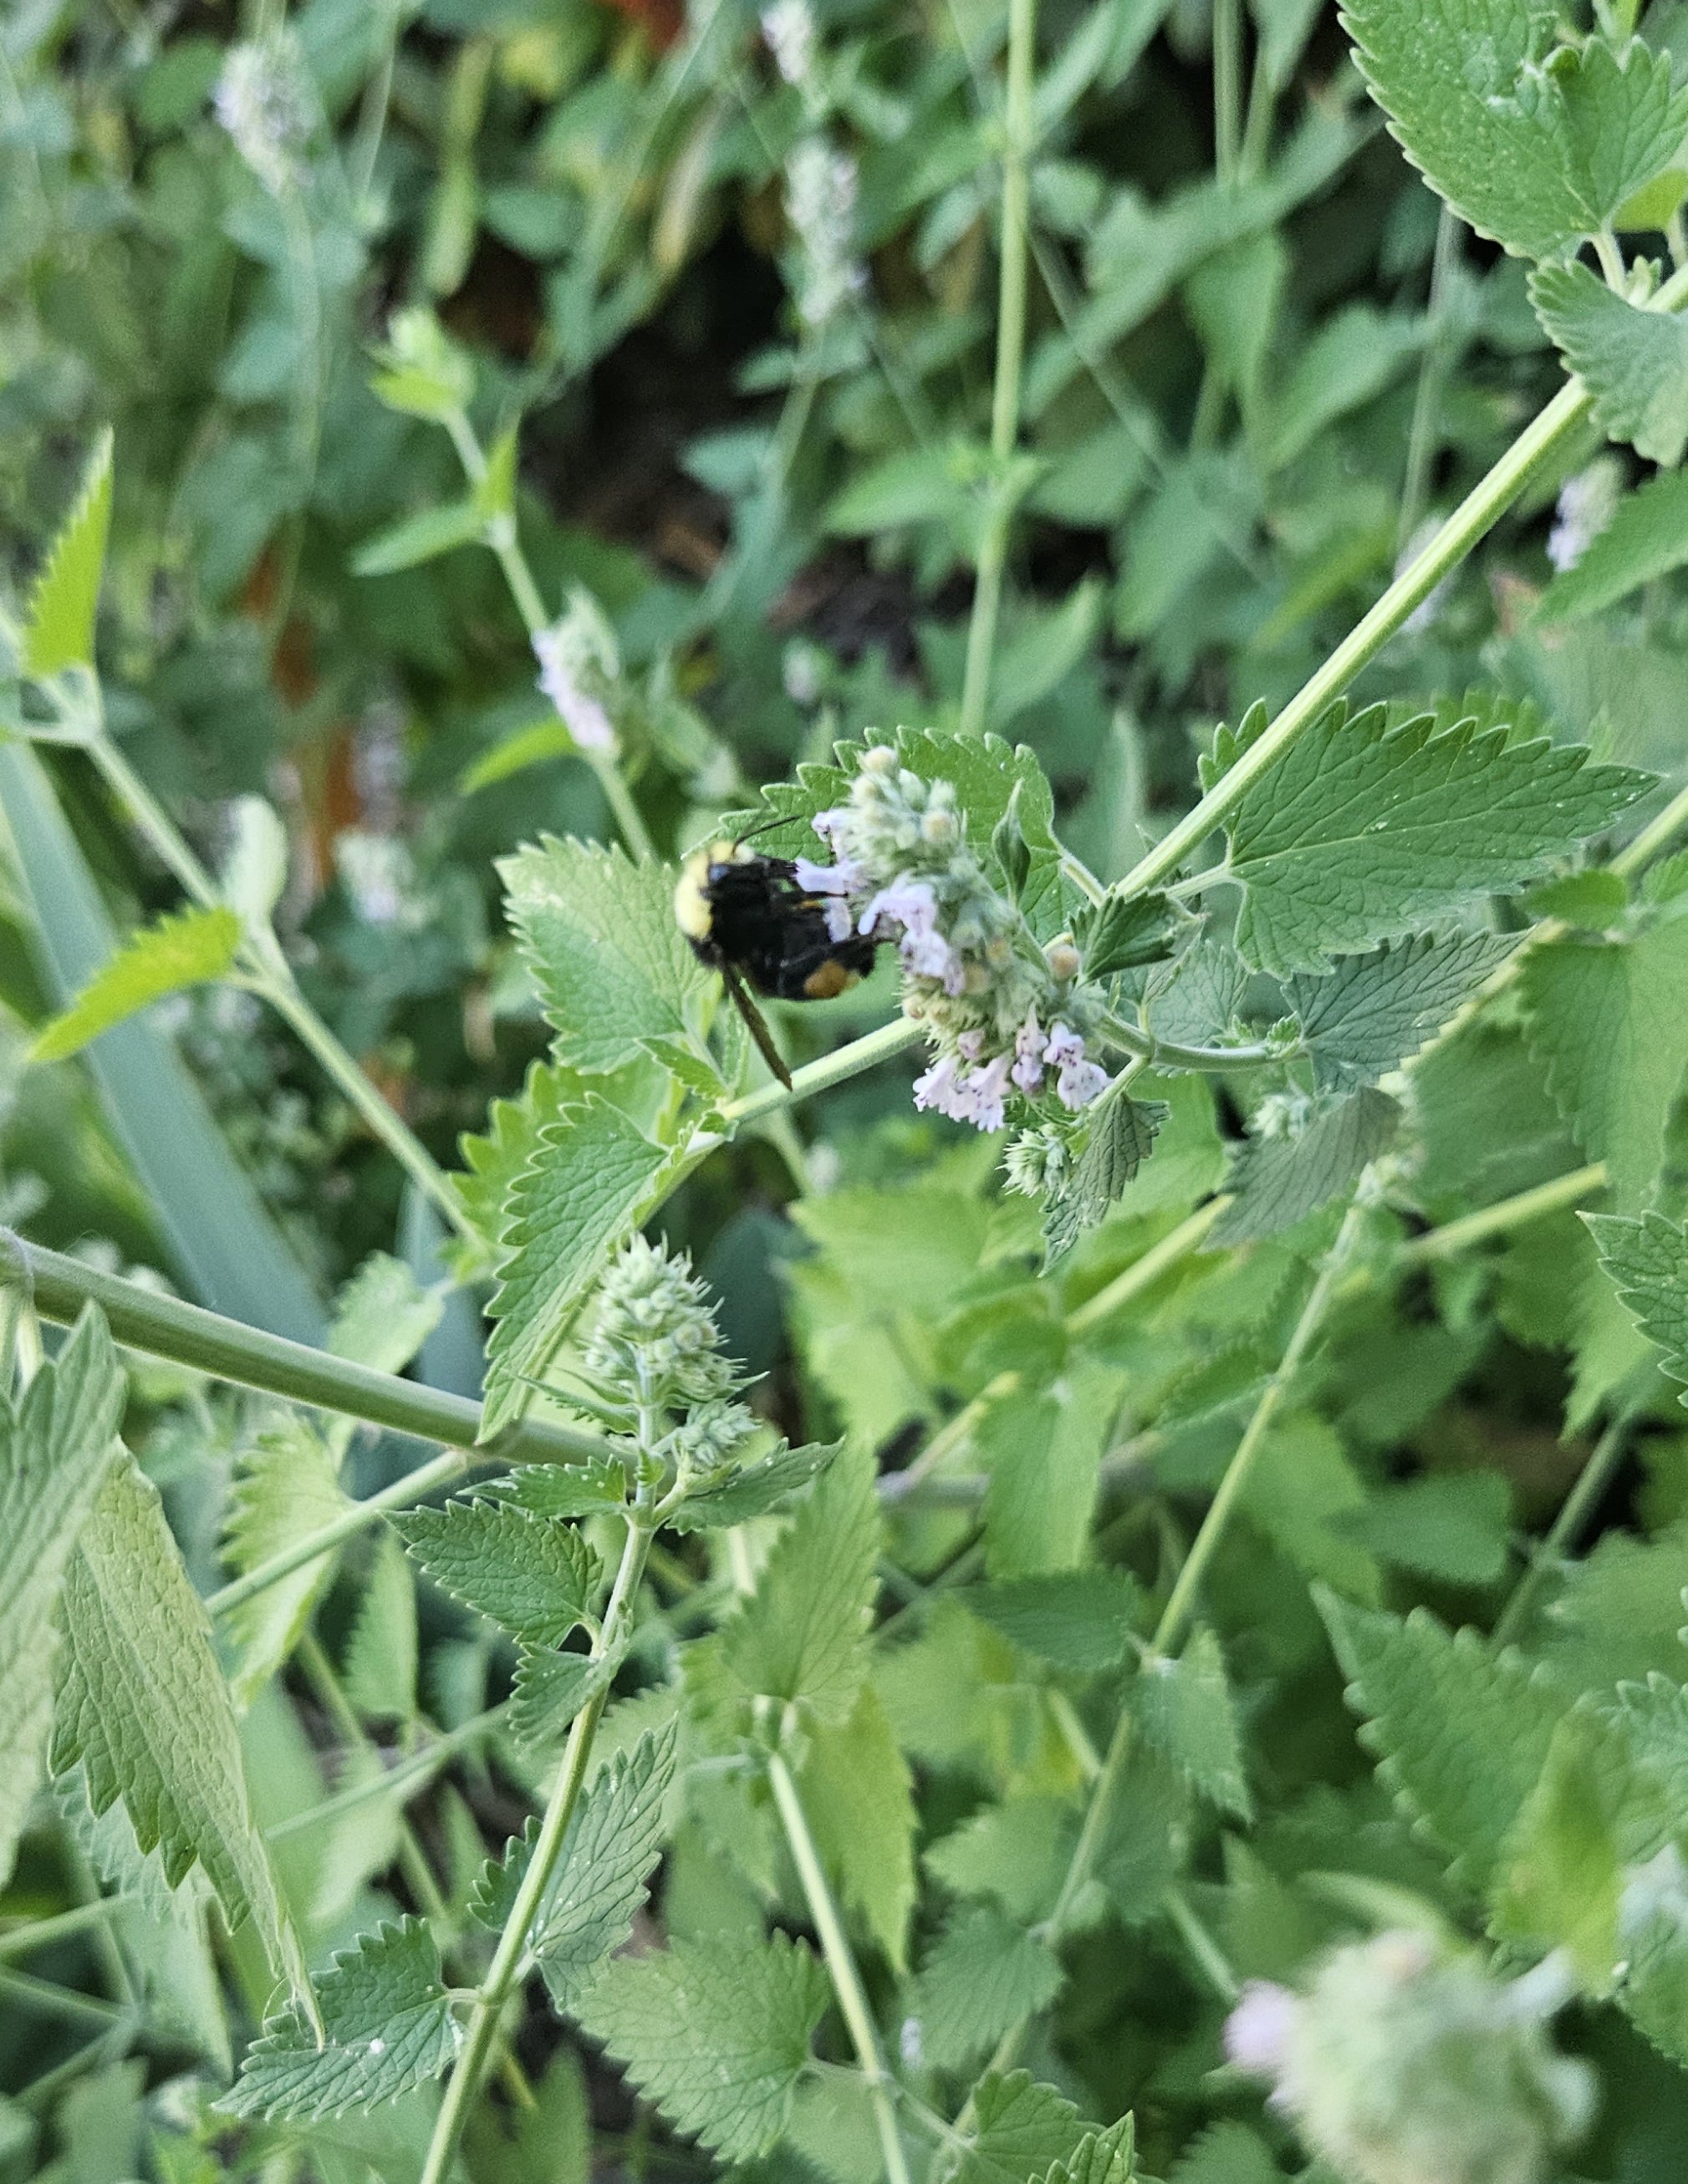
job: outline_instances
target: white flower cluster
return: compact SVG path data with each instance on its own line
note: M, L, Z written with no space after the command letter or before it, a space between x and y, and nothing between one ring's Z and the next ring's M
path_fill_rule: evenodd
M774 0L763 9L760 20L763 36L781 77L789 85L801 88L808 85L813 72L817 40L816 23L808 0Z
M969 844L953 783L927 781L900 765L894 749L879 745L864 753L847 804L817 815L813 827L834 852L830 866L798 860L798 878L809 889L829 898L832 936L841 941L852 932L896 942L905 974L904 1011L925 1022L935 1054L915 1088L915 1103L991 1132L1003 1128L1013 1096L1034 1103L1051 1095L1067 1112L1078 1112L1105 1089L1110 1079L1093 1050L1101 1012L1100 998L1080 979L1081 958L1069 941L1040 948L1017 908L994 889Z
M271 195L280 196L299 181L302 173L299 155L311 134L314 108L302 60L289 33L265 42L241 43L229 48L215 86L213 103L216 118L249 168Z
M866 271L855 251L855 217L858 173L855 160L818 135L803 138L791 150L786 172L786 214L797 243L800 264L796 307L806 325L817 329L827 324L850 298L865 287Z
M1292 2116L1309 2148L1353 2184L1535 2184L1558 2169L1552 2157L1576 2141L1592 2118L1596 2087L1588 2065L1554 2050L1546 2021L1568 1997L1565 1985L1530 1974L1510 1983L1495 1978L1473 1953L1442 1947L1418 1930L1397 1930L1335 1950L1323 1960L1305 1996L1270 1981L1250 1981L1226 2024L1226 2052L1237 2067L1273 2082L1272 2103Z
M618 748L618 738L606 701L612 697L620 665L612 635L592 600L577 591L562 616L532 638L533 649L541 668L536 684L552 705L581 750L613 755Z
M629 1412L640 1443L639 1454L660 1469L695 1479L721 1469L757 1429L757 1420L736 1398L745 1382L740 1367L719 1351L720 1337L705 1286L692 1273L690 1260L635 1234L621 1250L602 1279L594 1325L582 1352L582 1369L610 1403Z
M1624 477L1622 465L1615 457L1605 454L1566 481L1558 495L1555 521L1547 539L1546 554L1555 571L1562 573L1574 567L1597 536L1609 526L1622 497Z

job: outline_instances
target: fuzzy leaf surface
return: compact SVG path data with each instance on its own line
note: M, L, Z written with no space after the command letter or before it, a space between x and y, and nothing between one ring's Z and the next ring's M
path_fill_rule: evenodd
M1678 1400L1688 1406L1688 1229L1651 1210L1640 1217L1589 1215L1583 1217L1595 1240L1602 1267L1614 1285L1623 1305L1657 1351L1662 1369L1683 1388Z
M1081 1674L1120 1666L1129 1650L1132 1619L1142 1602L1137 1587L1126 1574L1109 1566L1050 1574L1034 1574L974 1587L965 1596L969 1611L983 1618L1012 1643L1060 1669Z
M1046 1197L1043 1214L1047 1265L1065 1256L1082 1234L1098 1224L1124 1192L1153 1150L1154 1139L1170 1110L1164 1101L1135 1100L1120 1092L1098 1103L1098 1109L1082 1151L1070 1171Z
M531 1515L510 1503L475 1500L400 1513L393 1522L413 1557L428 1575L461 1603L495 1621L523 1643L538 1647L556 1646L588 1616L604 1574L599 1560L577 1532L562 1523Z
M987 1903L967 1906L952 1918L920 1968L911 1997L911 2013L919 2025L922 2062L941 2070L958 2072L980 2062L1009 2029L1048 2008L1063 1984L1059 1962L1047 1943L1011 1921L997 1905Z
M1216 1223L1210 1239L1215 1246L1276 1234L1291 1228L1335 1197L1350 1191L1369 1162L1389 1147L1397 1131L1401 1112L1398 1103L1373 1087L1366 1085L1320 1114L1297 1136L1281 1138L1249 1138L1235 1154L1229 1185L1235 1200Z
M1542 1774L1553 1736L1567 1710L1567 1696L1509 1654L1495 1658L1474 1631L1448 1632L1422 1608L1406 1618L1352 1607L1326 1593L1318 1601L1349 1686L1349 1704L1367 1719L1361 1740L1380 1758L1385 1780L1475 1888L1484 1891L1501 1870L1514 1824Z
M557 1866L529 1931L528 1947L559 2012L573 2009L603 1963L627 1940L634 1915L647 1899L646 1882L662 1852L668 1825L667 1807L674 1774L677 1724L673 1720L641 1736L631 1751L617 1754L594 1776L580 1797ZM527 1832L483 1876L471 1908L482 1923L497 1932L507 1923L530 1858L538 1822L530 1820Z
M489 1308L496 1323L490 1343L482 1437L489 1437L520 1412L526 1400L525 1379L541 1378L577 1304L612 1251L642 1217L677 1156L651 1141L628 1117L601 1098L590 1097L541 1132L538 1151L510 1190L503 1233L500 1286Z
M1363 950L1422 926L1480 894L1515 892L1588 837L1601 832L1651 787L1650 777L1631 769L1590 763L1586 748L1509 738L1503 705L1444 725L1429 713L1392 725L1381 705L1353 716L1341 703L1324 713L1246 793L1231 824L1231 870L1247 889L1236 940L1248 961L1278 976L1323 969L1328 956Z
M815 1720L808 1726L797 1781L821 1859L847 1907L852 1909L897 1972L904 1968L908 1925L916 1897L914 1847L917 1821L910 1770L897 1747L882 1702L871 1685L864 1686L847 1719L835 1726Z
M676 1943L668 1950L613 1960L585 1997L578 2014L584 2030L604 2046L678 2131L697 2138L729 2163L749 2160L769 2150L782 2133L830 1991L824 1970L808 1949L780 1935L764 1942L718 1935L706 1943Z
M1022 2184L1075 2153L1087 2133L1073 2103L1052 2086L1034 2081L1028 2071L1016 2070L1006 2075L988 2073L973 2091L975 2131L972 2144L953 2172L956 2184Z
M1551 0L1349 0L1343 13L1364 75L1409 159L1467 223L1515 254L1538 259L1554 255L1606 226L1629 197L1664 168L1681 148L1688 111L1668 63L1635 43L1622 62L1602 42L1562 49L1543 68L1557 27Z
M1339 957L1327 976L1296 975L1285 984L1289 1006L1298 1018L1320 1089L1342 1091L1372 1084L1411 1059L1432 1040L1518 944L1512 935L1474 933L1445 937L1425 935L1361 956Z
M1210 1630L1199 1629L1177 1658L1149 1661L1129 1687L1128 1701L1134 1719L1144 1736L1188 1778L1195 1789L1221 1809L1247 1820L1254 1811L1245 1773L1241 1736L1218 1640Z
M297 1413L278 1411L239 1458L222 1540L224 1558L235 1573L243 1574L339 1517L349 1505L321 1436ZM297 1646L320 1592L336 1564L331 1552L316 1557L237 1605L226 1621L239 1652L230 1680L236 1706L243 1710Z
M165 1877L175 1886L195 1864L203 1869L232 1928L252 1917L274 1967L305 1992L303 1964L252 1812L232 1700L213 1652L206 1613L189 1581L154 1486L126 1457L109 1471L66 1574L62 1612L64 1645L51 1758L55 1773L81 1763L96 1816L121 1799L143 1852L159 1849Z
M555 1059L590 1075L612 1071L640 1059L649 1039L691 1044L696 1006L710 978L679 929L673 906L675 873L663 866L632 863L619 850L550 838L500 861L499 870L507 892L507 914L534 977L547 1019L556 1033Z
M240 922L233 910L217 907L191 909L161 920L133 933L66 1007L41 1028L31 1048L31 1058L36 1061L59 1061L79 1051L90 1040L161 998L221 978L230 967L240 939Z
M338 1955L316 1985L325 2037L322 2045L295 2004L272 2017L246 2056L239 2079L217 2106L235 2115L308 2122L368 2110L441 2075L456 2054L461 2036L444 1987L438 1947L422 1922L410 1917L361 1936L354 1947Z
M1542 266L1531 279L1530 292L1538 316L1568 370L1582 380L1592 400L1595 419L1611 438L1629 443L1646 459L1669 467L1679 464L1688 439L1688 323L1674 313L1646 309L1615 293L1585 265Z
M115 1448L126 1388L103 1318L90 1306L57 1358L42 1364L18 1403L0 1398L0 1748L7 1756L0 1774L0 1887L10 1876L20 1830L43 1769L51 1726L59 1596L72 1552Z
M730 1527L776 1510L804 1485L821 1474L839 1454L842 1443L781 1446L714 1485L700 1489L675 1507L668 1520L670 1528L682 1533Z

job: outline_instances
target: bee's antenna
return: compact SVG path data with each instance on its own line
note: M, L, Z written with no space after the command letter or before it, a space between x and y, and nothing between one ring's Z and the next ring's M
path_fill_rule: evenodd
M762 834L789 822L786 816L775 816L747 830L735 839L735 847L740 846Z

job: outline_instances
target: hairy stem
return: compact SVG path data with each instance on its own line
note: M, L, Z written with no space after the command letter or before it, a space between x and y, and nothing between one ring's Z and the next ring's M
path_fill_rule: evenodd
M1621 1413L1610 1423L1595 1446L1549 1530L1532 1552L1524 1571L1493 1628L1492 1642L1497 1648L1508 1644L1526 1627L1539 1594L1557 1565L1573 1550L1627 1454L1634 1423L1629 1413Z
M1573 379L1523 432L1317 671L1207 794L1139 861L1114 890L1126 896L1144 892L1171 873L1234 813L1249 790L1374 658L1416 609L1489 532L1551 457L1562 449L1590 415L1590 398L1580 382ZM1673 276L1650 301L1650 308L1670 310L1688 300L1688 270Z
M1036 0L1010 0L1003 170L998 313L991 438L992 502L980 551L968 638L960 717L963 733L981 734L986 723L990 677L1014 506L1009 471L1018 442L1022 388L1027 276L1030 164L1034 131L1033 95L1036 39Z
M1400 1260L1411 1265L1444 1259L1493 1234L1507 1232L1547 1214L1573 1206L1601 1189L1607 1179L1604 1163L1593 1163L1411 1239L1401 1247Z
M497 2038L504 2008L520 1975L534 1922L558 1865L583 1785L593 1742L608 1694L600 1690L574 1719L557 1777L523 1880L484 1980L476 1993L467 2035L439 2111L420 2184L444 2184L452 2169L471 2106ZM601 1659L618 1644L637 1591L654 1529L647 1512L631 1513L620 1563L591 1656Z
M773 1753L767 1763L769 1782L839 2003L870 2092L889 2184L909 2184L909 2171L897 2121L890 2074L851 1947L846 1935L792 1777L781 1754Z
M248 1388L473 1453L457 1461L587 1462L612 1453L601 1435L569 1427L524 1420L480 1445L481 1406L468 1399L390 1375L164 1295L0 1230L1 1279L24 1286L42 1318L69 1326L88 1301L100 1306L119 1344Z

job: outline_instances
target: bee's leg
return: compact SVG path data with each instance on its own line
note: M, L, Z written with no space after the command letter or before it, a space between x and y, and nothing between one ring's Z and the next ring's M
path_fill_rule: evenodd
M732 965L724 961L721 967L723 978L729 994L760 1053L774 1076L789 1092L794 1088L790 1071L774 1039L771 1029Z

